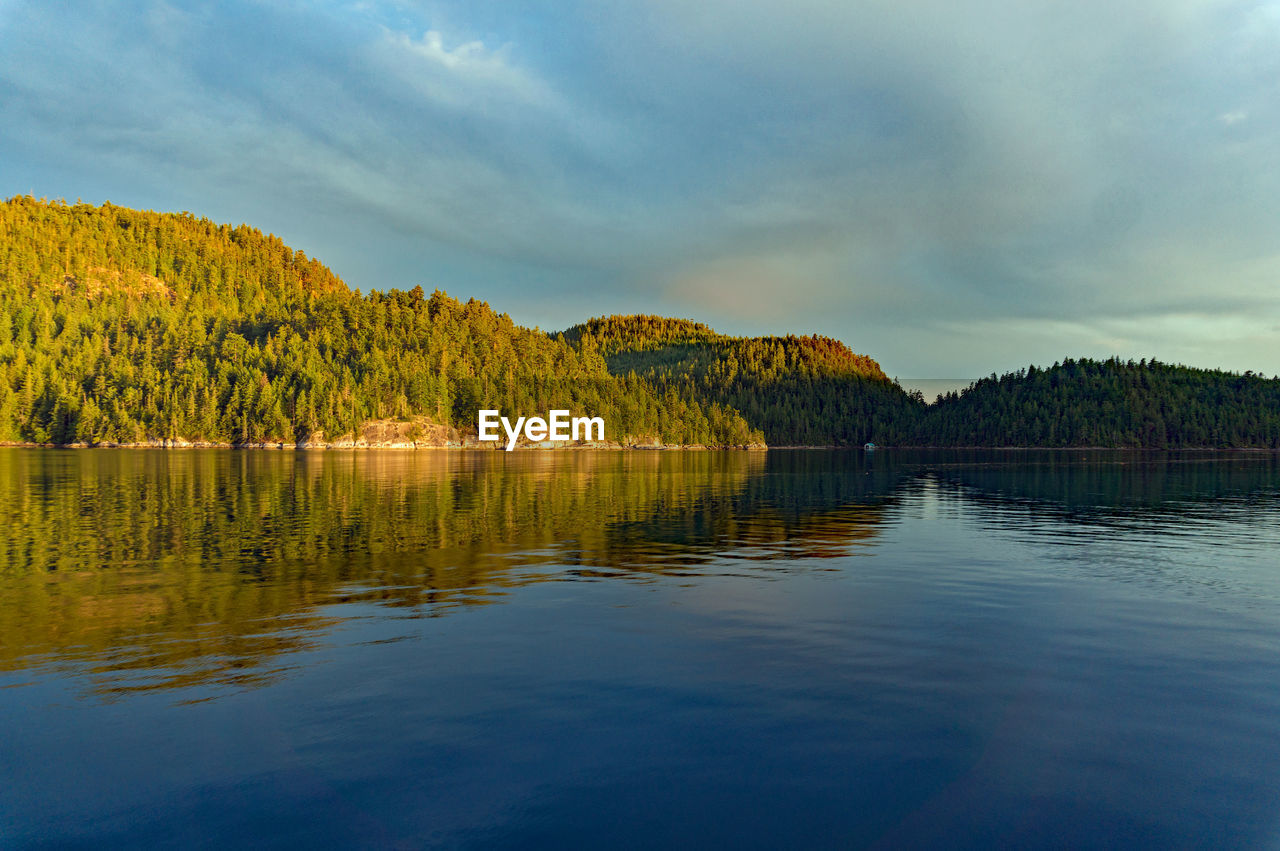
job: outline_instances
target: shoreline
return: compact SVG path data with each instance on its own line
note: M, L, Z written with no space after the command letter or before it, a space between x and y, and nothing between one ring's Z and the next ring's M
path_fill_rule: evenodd
M242 444L216 442L173 440L154 440L140 443L73 443L65 444L0 441L0 448L53 449L63 450L126 449L168 450L209 449L280 451L345 451L368 450L420 451L430 450L502 452L508 451L500 445L484 444L477 441L456 444L414 443L307 443L265 442ZM626 444L602 442L582 442L565 445L540 445L518 444L513 451L531 452L578 451L764 451L770 448L763 444L736 445Z
M1209 446L1179 447L1070 446L878 446L872 451L859 446L819 445L780 445L626 444L607 442L580 442L564 445L518 444L513 451L530 452L567 451L748 451L856 451L870 453L892 451L1083 452L1203 452L1280 453L1280 447L1231 447ZM447 444L402 442L382 443L350 442L328 443L307 443L263 442L240 444L217 442L158 439L139 443L75 443L63 444L10 441L0 441L0 448L51 449L65 450L118 449L214 449L307 452L373 450L418 451L428 450L506 452L505 447L473 441Z

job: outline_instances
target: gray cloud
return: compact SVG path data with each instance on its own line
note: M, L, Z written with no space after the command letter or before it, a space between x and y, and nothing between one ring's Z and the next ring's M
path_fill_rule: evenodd
M1280 187L1280 17L1274 4L1191 2L860 2L637 2L607 6L412 5L102 4L70 14L29 2L0 5L0 177L8 193L25 191L197 212L271 229L336 267L356 287L433 285L486 298L519 319L555 328L596 313L634 310L688 314L734 331L818 331L842 337L903 375L987 372L1066 355L1114 353L1280 372L1276 195Z

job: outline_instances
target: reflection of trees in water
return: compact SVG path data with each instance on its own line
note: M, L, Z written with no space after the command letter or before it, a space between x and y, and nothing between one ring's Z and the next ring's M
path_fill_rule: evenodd
M1184 596L1243 613L1254 607L1273 610L1278 598L1273 568L1280 545L1280 456L1270 453L1208 453L1074 452L1029 454L1019 459L1007 453L988 453L985 457L919 466L920 475L901 491L903 499L931 490L944 512L948 506L978 526L970 540L980 542L989 535L1028 544L1039 569L1058 564L1074 576L1084 574L1109 583L1133 583L1155 589L1160 596Z
M954 498L993 511L1004 525L1087 522L1105 527L1234 518L1280 501L1280 459L1276 455L1183 453L827 452L327 453L0 450L0 671L51 663L89 674L101 694L203 684L254 685L282 675L290 651L305 647L338 617L322 608L334 602L365 601L404 609L415 616L438 616L457 606L490 603L514 586L561 577L784 570L796 559L845 555L874 539L892 507L926 471Z
M873 537L894 476L857 467L857 454L662 452L485 453L423 452L322 453L0 450L0 669L21 669L39 661L90 673L98 692L111 693L201 684L254 685L281 675L285 652L306 647L319 630L335 621L319 607L341 601L374 601L432 617L457 606L491 602L509 587L572 573L660 573L692 569L731 553L743 559L839 554Z
M727 492L700 492L692 508L652 512L634 521L610 524L607 532L610 549L604 563L614 567L633 570L664 570L673 563L695 566L730 556L737 560L770 562L777 568L781 558L833 557L848 554L850 546L870 543L878 533L885 507L894 501L893 492L906 473L895 469L877 469L866 466L859 452L798 451L770 450L763 470ZM600 553L588 550L580 556L585 563L600 562Z
M1087 520L1094 523L1171 522L1236 519L1252 508L1280 506L1280 455L1274 453L1140 452L1030 452L1020 453L974 453L921 465L962 498L996 509L1009 511L1011 520L1028 513L1065 520Z

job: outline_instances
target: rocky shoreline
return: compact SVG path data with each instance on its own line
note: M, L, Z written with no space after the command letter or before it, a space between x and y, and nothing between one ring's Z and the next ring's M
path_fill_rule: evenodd
M143 442L125 443L109 442L64 444L0 441L0 448L105 449L204 449L325 451L330 450L430 450L460 450L505 451L504 447L491 442L482 443L477 440L441 444L425 442L381 442L347 441L327 443L306 442L302 443L270 442L230 443L186 440L181 438L153 439ZM520 443L514 448L518 451L563 451L570 450L641 451L762 451L770 448L764 444L728 445L678 444L626 444L610 441L544 442L537 443Z
M418 418L411 421L380 420L363 423L358 433L349 433L330 439L320 431L299 442L279 440L232 442L191 440L181 437L153 438L137 442L54 443L0 442L0 447L90 448L183 449L337 450L376 449L410 450L441 449L504 451L502 442L482 442L474 432L465 432ZM639 437L627 435L620 441L543 441L534 443L521 438L515 448L519 450L629 450L652 451L690 450L765 450L765 444L713 446L701 445L665 444L652 437Z

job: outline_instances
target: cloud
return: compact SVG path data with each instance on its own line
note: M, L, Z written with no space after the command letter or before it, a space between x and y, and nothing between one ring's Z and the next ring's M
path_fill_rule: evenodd
M405 81L432 102L460 109L486 111L505 106L525 106L562 113L566 107L546 82L531 73L512 64L508 58L509 46L490 51L479 39L459 44L451 50L446 47L443 34L437 30L427 30L420 40L405 33L384 29L383 38L370 47L371 59L382 68Z
M845 277L850 298L830 301L831 281L807 285L779 278L779 308L823 302L825 317L808 316L831 327L830 315L924 325L944 315L966 320L1068 317L1090 323L1208 304L1212 310L1276 310L1259 269L1269 263L1277 174L1277 118L1274 106L1249 113L1250 136L1226 136L1211 107L1227 94L1240 102L1265 104L1274 85L1279 28L1249 5L1212 3L1084 5L990 3L983 6L804 3L783 13L768 3L663 4L659 35L705 62L750 78L755 98L785 107L791 89L804 130L754 160L728 156L750 190L723 195L717 242L725 259L751 253L761 240L777 243L777 258L786 258L799 220L826 234L846 234L831 269ZM1193 320L1165 345L1172 349L1197 336ZM802 212L776 199L805 199ZM745 205L761 213L746 221L738 215ZM742 135L762 139L747 120Z
M695 4L658 0L513 9L502 3L225 4L200 6L141 1L69 12L41 3L0 5L0 122L13 131L0 138L0 182L19 191L191 210L274 229L362 286L439 285L560 328L591 312L671 310L736 331L817 331L859 342L900 374L929 375L937 363L979 375L1025 361L1025 349L1151 344L1148 354L1280 371L1273 339L1241 324L1237 343L1223 337L1233 318L1274 324L1280 154L1280 18L1273 3L1195 0L942 2L708 0ZM1124 323L1148 323L1159 331L1143 336Z
M67 164L118 175L123 183L162 181L182 188L198 212L219 195L227 208L235 197L243 204L236 216L255 221L253 208L295 209L295 218L329 215L363 222L459 253L570 267L597 264L618 250L616 241L590 238L601 228L578 174L592 169L601 146L612 146L613 128L589 116L579 117L549 83L514 61L509 45L491 51L479 40L460 40L455 47L437 28L418 39L373 22L326 18L311 11L246 4L220 15L182 12L162 3L137 3L131 15L89 14L65 20L54 11L30 7L21 10L26 43L0 64L0 75L13 91L3 110L9 126L23 126L28 147ZM430 259L419 255L416 276L427 274ZM236 16L252 19L253 29L242 28ZM119 203L131 194L112 192Z
M683 270L675 274L667 284L663 295L668 299L688 306L696 316L714 312L731 319L769 321L776 318L780 294L787 293L791 299L813 299L811 304L791 304L792 309L821 310L823 302L836 293L826 291L835 274L833 264L839 262L839 257L818 250L790 253L774 252L719 259Z

